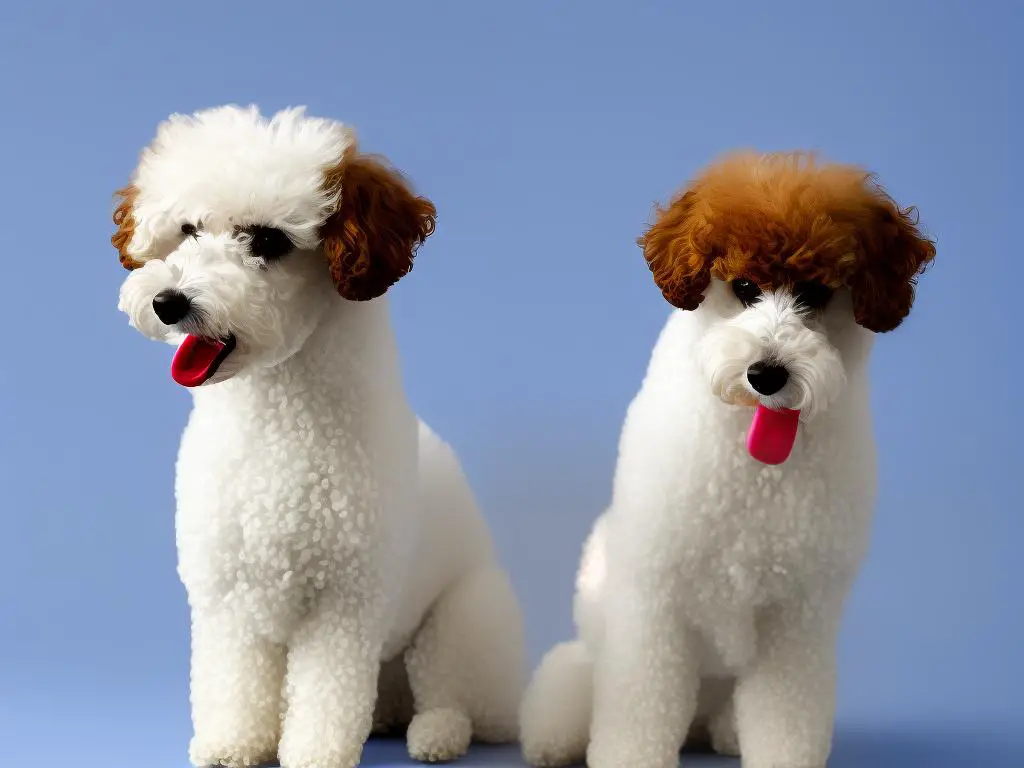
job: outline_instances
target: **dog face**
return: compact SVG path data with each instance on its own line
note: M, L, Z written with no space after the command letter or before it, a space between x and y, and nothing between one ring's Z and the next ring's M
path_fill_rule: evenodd
M752 280L740 278L727 282L713 277L699 311L706 324L698 346L699 361L714 394L728 403L798 411L807 419L826 409L841 392L846 380L845 359L860 347L868 333L849 321L849 293L831 291L818 283L808 283L786 288L764 289Z
M727 402L799 411L808 416L825 409L843 389L848 359L863 352L871 333L895 329L912 308L916 277L935 256L935 245L919 233L912 208L902 210L868 174L853 166L817 163L813 156L801 153L762 155L741 152L712 165L666 208L659 209L655 222L639 241L656 282L666 299L681 310L697 310L706 322L698 353L713 393Z
M121 287L119 307L138 331L151 338L179 345L172 371L177 381L188 386L216 383L254 367L277 365L301 348L332 301L365 301L379 296L411 269L416 249L433 231L436 211L430 201L413 194L402 177L380 159L359 154L352 129L333 121L307 117L300 108L283 111L266 120L254 108L222 107L187 116L175 115L159 127L155 140L144 152L130 184L121 191L112 241L130 274Z

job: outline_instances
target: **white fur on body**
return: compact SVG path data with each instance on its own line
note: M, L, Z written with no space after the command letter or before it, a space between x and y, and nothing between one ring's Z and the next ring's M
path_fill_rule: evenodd
M278 758L284 768L353 768L372 729L408 725L409 754L421 760L452 759L465 753L473 736L488 742L515 739L524 659L521 611L454 452L419 421L407 402L386 297L356 302L338 296L317 234L338 201L322 191L325 171L338 164L355 139L348 127L289 109L265 120L256 110L225 107L165 122L137 169L130 256L141 264L122 284L119 306L145 336L177 346L188 333L210 339L236 338L236 346L205 385L193 388L194 407L181 442L176 481L179 568L192 613L192 762L197 765L251 766ZM252 250L244 226L278 227L295 247L270 263ZM193 311L169 326L154 313L153 298L166 289L186 293Z
M535 766L566 765L587 758L590 768L666 768L676 766L683 741L709 741L718 752L742 755L744 768L823 768L830 750L835 696L835 644L844 601L867 547L876 487L875 453L869 412L867 365L873 335L853 323L847 294L837 294L819 322L804 318L783 295L769 295L753 308L738 313L727 286L717 282L697 312L674 311L657 342L645 380L625 419L610 508L596 523L585 546L577 582L574 610L579 639L556 646L544 657L525 696L521 714L524 757ZM754 409L724 402L717 395L740 385L748 365L769 354L798 371L773 404L807 409L793 453L782 466L769 467L751 459L744 444Z
M379 662L404 657L418 714L410 733L410 751L419 758L455 757L466 751L471 734L490 741L514 738L522 652L519 610L505 576L497 565L489 535L450 448L418 422L402 397L383 298L364 304L342 302L298 354L279 366L195 391L195 407L181 444L177 481L179 570L189 595L193 618L192 697L196 732L191 751L194 764L251 764L278 754L285 767L355 765L371 727ZM385 699L402 691L381 691Z

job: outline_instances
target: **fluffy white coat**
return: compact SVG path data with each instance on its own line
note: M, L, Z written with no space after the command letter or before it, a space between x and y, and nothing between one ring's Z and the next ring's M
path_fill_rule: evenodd
M586 758L591 768L667 768L676 765L683 740L707 741L722 754L742 754L745 768L823 768L830 750L834 704L836 636L845 598L867 547L876 485L875 454L869 408L867 364L874 335L852 322L849 294L838 292L821 318L799 310L784 290L769 294L746 310L717 279L696 312L673 311L654 349L647 375L624 420L611 503L586 542L578 576L574 611L579 639L557 645L541 661L522 706L522 739L525 759L536 766L566 765ZM744 442L753 410L742 398L805 410L793 455L781 466L768 466L751 459ZM785 362L791 373L789 385L773 398L760 398L742 383L747 367L767 354Z
M407 402L386 297L351 302L336 295L317 235L338 201L323 191L324 172L341 161L355 141L350 128L290 110L266 120L254 109L227 107L166 122L136 170L129 256L141 264L122 285L120 307L144 335L176 345L188 334L237 339L237 346L207 383L192 390L195 404L180 445L176 482L179 573L187 591L192 619L191 699L194 733L189 752L194 765L251 766L278 758L284 768L350 768L357 765L370 730L408 725L408 751L419 760L453 759L466 752L472 736L489 742L514 740L522 685L523 633L520 609L454 452L417 419ZM253 250L246 226L275 227L286 233L295 249L272 263ZM167 289L186 293L191 313L170 325L154 313L153 298Z

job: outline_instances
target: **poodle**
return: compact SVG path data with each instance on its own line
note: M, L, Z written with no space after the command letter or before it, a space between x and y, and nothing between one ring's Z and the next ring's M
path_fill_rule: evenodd
M427 762L463 756L472 740L514 742L525 671L521 610L454 452L417 418L406 399L385 291L410 270L416 249L434 230L435 208L382 159L359 152L351 127L292 108L264 118L255 107L225 106L165 120L119 198L112 241L129 273L121 288L119 307L142 335L177 346L169 370L174 381L191 389L194 405L180 444L176 475L178 569L191 610L191 761L198 766L251 766L278 759L284 768L349 768L357 765L370 732L406 727L409 755Z
M667 768L676 765L683 745L742 756L744 768L823 768L830 753L835 702L835 646L843 605L867 547L876 489L876 457L869 410L868 361L875 334L895 329L911 309L917 276L935 256L935 246L918 229L915 208L900 208L869 174L853 166L820 162L810 153L759 154L740 151L713 163L664 209L639 241L657 286L674 308L654 348L645 379L624 420L611 502L585 542L573 606L578 639L557 645L544 656L527 690L520 714L524 758L535 767L565 765L586 758L591 768Z

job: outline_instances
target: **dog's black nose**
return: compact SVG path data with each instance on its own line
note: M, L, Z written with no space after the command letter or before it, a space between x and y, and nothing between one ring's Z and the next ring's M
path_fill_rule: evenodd
M152 302L154 312L164 325L173 325L184 319L191 310L191 302L185 294L176 289L165 289L156 294Z
M754 390L762 395L769 396L779 392L788 381L789 374L785 367L760 362L751 365L747 371L747 379Z

